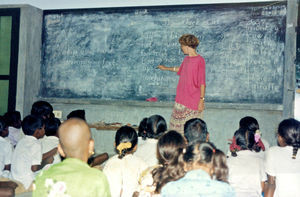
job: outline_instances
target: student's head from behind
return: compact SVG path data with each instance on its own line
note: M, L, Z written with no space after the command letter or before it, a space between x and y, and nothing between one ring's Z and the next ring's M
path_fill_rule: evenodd
M74 118L78 118L83 120L86 121L85 112L85 110L73 110L75 111L71 111L67 116L67 119Z
M215 178L217 180L227 182L228 174L228 168L226 162L226 157L224 153L220 150L216 149L214 145L212 143L208 142L195 142L187 147L186 151L183 155L183 160L185 163L185 169L189 171L190 170L202 169L203 170L207 172L211 177L211 178Z
M5 120L1 115L0 118L0 136L3 137L7 137L8 135L8 131L7 126Z
M43 137L45 133L44 127L45 127L43 119L41 117L32 115L29 115L25 117L22 122L22 129L25 135L33 136L39 139Z
M240 150L248 150L258 152L265 149L263 144L261 140L259 134L257 137L255 131L248 130L247 128L239 128L234 134L233 142L232 143L230 149L233 157L237 156L237 154L236 152Z
M39 116L43 118L44 119L53 118L54 116L53 112L53 108L51 104L49 102L45 101L35 101L37 102L33 103L31 111L31 115Z
M292 158L295 159L297 155L298 150L300 147L300 122L292 118L290 119L286 119L281 122L278 127L278 133L277 137L278 143L280 146L292 146L293 148L293 153Z
M59 143L58 150L60 154L62 157L71 158L76 158L81 160L85 162L87 162L88 158L94 153L94 142L92 138L91 139L91 134L90 129L86 122L80 119L76 118L72 118L68 120L67 120L63 123L61 125L58 130L59 139Z
M166 164L171 164L178 163L178 158L179 156L182 152L185 147L185 141L181 134L176 131L172 130L170 131L169 131L159 138L157 145L157 155L159 163L163 165Z
M138 139L136 131L131 127L127 126L122 126L121 128L117 130L115 137L115 144L116 150L118 154L120 159L121 159L126 155L132 153L136 150L137 146Z
M190 47L194 49L196 49L199 44L199 41L197 37L191 34L186 34L182 35L179 39L179 42L181 45Z
M254 131L259 130L259 126L258 122L255 118L250 116L245 116L247 117L242 117L244 118L240 119L239 126L241 128L245 128L249 130Z
M45 121L45 135L48 136L58 136L58 129L61 124L61 121L57 118L51 118L46 120Z
M145 118L140 122L138 130L138 136L142 137L145 141L146 138L153 138L158 139L167 129L167 124L165 120L162 116L158 115L153 115L148 118Z
M21 128L21 115L19 111L10 111L12 112L7 112L4 114L4 118L6 122L7 126L9 126L14 127L18 129Z
M179 133L177 131L171 130L162 135L159 139L157 145L157 156L159 163L162 167L157 168L152 171L153 178L153 182L156 187L155 192L160 193L162 187L168 182L177 180L182 177L185 173L183 168L184 164L180 159L180 155L182 154L186 144L183 136Z
M197 141L208 142L209 140L209 134L207 130L207 127L206 122L198 118L194 118L189 120L184 124L184 135L188 143L190 144Z

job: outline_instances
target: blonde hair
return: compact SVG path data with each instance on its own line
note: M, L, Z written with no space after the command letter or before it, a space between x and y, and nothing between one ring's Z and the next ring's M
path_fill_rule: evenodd
M183 34L179 39L179 43L182 45L192 47L190 48L196 49L199 44L199 41L197 37L191 34Z

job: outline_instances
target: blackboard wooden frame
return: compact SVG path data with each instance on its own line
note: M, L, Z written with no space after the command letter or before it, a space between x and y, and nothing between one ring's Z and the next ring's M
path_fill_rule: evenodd
M44 11L44 16L45 14L54 13L61 13L73 11L80 12L84 12L87 10L102 10L113 9L111 10L119 9L123 9L123 7L119 7L121 8L108 8L90 9L83 9L65 10L52 10ZM248 5L246 6L255 5L260 5L264 4L265 5L269 5L273 3L285 3L281 1L280 2L274 1L276 2L252 3L246 3L228 4L212 5L215 6L241 6ZM88 100L92 102L92 103L96 100L94 99L68 99L58 98L60 100L68 102L75 102L79 101L82 102L84 100ZM278 103L280 104L271 105L273 104L267 104L267 106L271 106L270 109L274 109L275 108L279 110L282 110L282 103ZM145 8L149 8L149 6L145 7L139 7L125 8L128 9ZM179 7L177 6L152 6L155 7L164 7L162 8L169 7ZM254 104L252 103L248 104L244 104L243 106L250 106ZM101 98L99 101L101 104L102 102L106 103L106 101L101 101ZM119 102L117 101L108 101L109 103L114 102ZM51 100L57 100L57 98L54 98ZM133 103L139 103L139 101L137 102L131 102ZM261 105L262 104L258 104L257 106ZM219 106L221 105L217 104L215 104ZM191 6L195 6L193 5L188 5ZM286 80L286 77L283 79ZM237 105L239 105L238 102ZM128 101L129 102L130 104L130 101Z

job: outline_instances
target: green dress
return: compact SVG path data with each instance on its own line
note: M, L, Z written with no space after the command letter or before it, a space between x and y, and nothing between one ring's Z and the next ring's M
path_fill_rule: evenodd
M111 196L109 186L106 177L100 170L92 168L82 161L78 159L72 158L68 158L63 161L50 167L48 170L43 170L36 178L34 182L34 186L33 197L42 197L47 196L52 197L56 196L63 197L106 197Z

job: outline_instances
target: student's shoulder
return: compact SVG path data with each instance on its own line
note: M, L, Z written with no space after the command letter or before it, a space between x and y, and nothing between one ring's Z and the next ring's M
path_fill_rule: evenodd
M110 157L106 162L105 166L108 165L118 164L120 162L120 158L119 160L118 155L113 155L115 156Z
M12 147L11 143L7 140L4 138L0 137L0 146L3 147Z
M103 171L103 172L110 171L114 171L118 169L119 169L122 164L122 160L118 158L118 155L116 155L108 159L104 166Z
M215 180L213 181L214 183L214 190L217 191L219 192L217 193L221 193L228 194L227 196L234 197L235 193L235 192L232 186L229 184L225 182Z
M97 185L104 186L108 184L107 178L106 176L101 170L93 168L90 168L89 172L88 173L84 173L84 176L89 180L93 180L94 184Z
M271 154L277 154L281 152L283 150L282 147L277 146L273 146L269 148L266 152L266 154L270 155Z
M133 162L138 166L144 170L149 167L145 161L146 160L144 160L141 158L137 156L134 155L133 154L131 158L132 162Z

